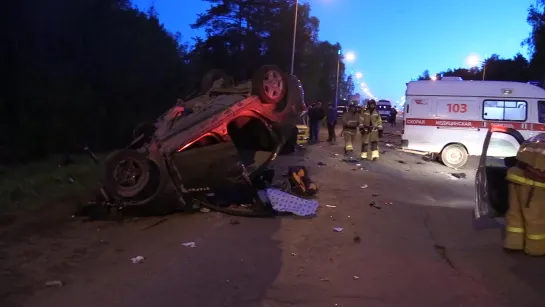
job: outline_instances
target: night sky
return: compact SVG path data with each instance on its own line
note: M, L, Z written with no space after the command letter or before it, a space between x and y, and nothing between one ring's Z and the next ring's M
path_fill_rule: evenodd
M361 81L365 82L374 96L397 101L404 95L405 83L418 76L427 68L432 73L456 67L467 67L466 58L471 54L476 54L483 58L495 53L503 57L512 57L519 51L526 57L528 52L519 45L530 33L530 27L526 24L527 8L536 0L311 0L312 13L320 19L320 39L341 43L345 53L349 51L356 53L356 61L347 65L350 71L363 73L363 77ZM161 20L169 30L182 32L183 40L190 42L192 37L204 35L201 31L192 30L188 25L195 21L197 13L202 12L208 8L208 4L200 0L155 0L155 7ZM145 9L152 4L154 0L132 0L139 8Z

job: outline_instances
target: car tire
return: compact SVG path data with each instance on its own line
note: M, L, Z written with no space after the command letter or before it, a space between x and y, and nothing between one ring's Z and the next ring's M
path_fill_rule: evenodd
M260 98L263 103L270 104L278 104L285 98L287 90L287 79L285 73L275 65L264 65L257 70L252 79L252 93Z
M221 87L226 88L233 87L234 83L233 79L226 73L222 70L217 69L213 69L213 70L208 71L204 76L201 82L201 91L204 92L208 92L213 86L216 81L221 79L223 82L223 86Z
M151 161L145 155L134 150L126 149L117 150L108 155L104 161L101 170L101 179L104 189L108 195L124 199L130 199L135 198L146 189L151 180ZM134 177L134 182L129 177Z
M448 167L455 169L458 169L462 167L467 163L469 155L467 151L463 145L459 144L450 144L443 148L441 152L440 158L442 163Z
M284 146L282 148L279 153L282 155L285 155L290 154L296 151L297 143L297 137L298 132L297 128L294 128L294 130L292 134L290 134L290 135Z

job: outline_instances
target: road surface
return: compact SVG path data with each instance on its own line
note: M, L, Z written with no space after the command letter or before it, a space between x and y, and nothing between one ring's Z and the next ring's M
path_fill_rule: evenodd
M545 299L545 263L543 259L505 253L501 248L501 235L498 229L476 231L472 229L471 214L474 198L473 184L475 160L465 169L466 179L457 179L449 174L454 171L433 162L423 161L422 157L390 149L386 144L400 142L398 137L388 133L381 144L382 156L379 162L364 162L359 166L340 161L343 146L323 143L309 146L304 156L281 157L276 163L280 174L287 165L299 164L309 166L313 178L320 186L318 215L313 218L282 217L267 219L235 218L214 212L128 219L124 224L108 221L85 223L73 221L48 233L26 237L3 248L4 268L0 276L3 306L48 307L52 306L105 307L183 307L269 307L306 306L310 307L343 306L351 307L414 306L476 306L480 307L521 306L543 306ZM137 255L145 258L142 263L134 264L129 260ZM64 286L44 286L46 281L61 281ZM195 242L195 248L181 246L185 242ZM374 199L381 209L369 206ZM341 232L332 231L334 227L344 228Z

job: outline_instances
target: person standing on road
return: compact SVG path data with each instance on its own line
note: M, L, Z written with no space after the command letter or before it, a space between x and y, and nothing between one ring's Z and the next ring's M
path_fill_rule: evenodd
M316 103L314 103L308 113L309 118L310 134L310 141L314 142L318 142L319 138L320 121L325 117L324 110L323 110L320 102Z
M337 110L333 104L329 103L327 111L326 117L328 132L328 142L335 142L336 140L335 128L337 121Z
M353 145L355 137L357 133L358 126L360 126L361 120L360 115L357 111L357 108L355 104L349 104L348 111L344 114L342 118L343 130L342 134L344 139L345 144L344 149L345 155L350 155L353 151Z
M365 108L362 114L361 125L362 142L361 155L361 159L368 159L369 143L371 144L371 160L375 161L379 158L379 154L378 143L380 137L382 137L382 120L380 114L376 110L376 102L373 100L369 100L367 104L367 108Z
M398 112L397 111L395 108L391 108L390 115L390 121L391 127L396 127L396 117Z
M525 141L520 147L516 157L517 162L514 166L509 168L507 174L509 207L506 216L506 235L504 241L504 248L508 250L523 250L526 254L534 256L545 256L545 154L545 134L540 134Z

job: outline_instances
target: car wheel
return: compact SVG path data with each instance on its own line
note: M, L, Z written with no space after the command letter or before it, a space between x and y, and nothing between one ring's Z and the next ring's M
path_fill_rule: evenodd
M448 167L458 169L462 167L467 163L468 157L468 153L464 146L460 144L450 144L443 149L441 153L441 162Z
M213 87L215 82L219 80L221 80L223 84L222 84L221 88L228 88L233 86L234 84L232 77L231 77L223 71L218 69L214 69L209 71L204 75L204 76L201 83L201 91L203 92L207 92Z
M150 181L151 163L145 155L134 150L125 149L115 151L108 155L104 161L101 174L103 186L106 192L112 196L124 198L134 198L144 191Z
M277 104L283 100L287 91L287 83L285 73L276 66L274 65L267 65L260 67L252 79L252 93L258 96L262 102L269 104Z

